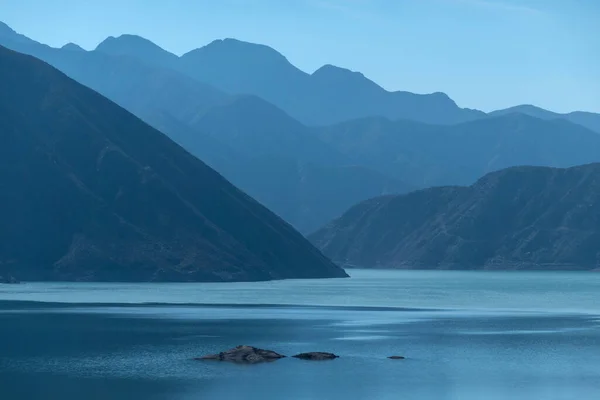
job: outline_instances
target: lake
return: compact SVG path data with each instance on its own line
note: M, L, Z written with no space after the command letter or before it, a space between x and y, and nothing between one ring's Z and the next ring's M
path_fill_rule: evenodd
M600 399L600 272L511 272L350 270L351 279L303 280L252 283L144 284L71 283L33 283L0 286L0 399L30 399L307 399L388 400L395 399L477 400L488 399ZM342 356L334 361L313 362L287 358L273 363L249 366L191 360L195 357L224 350L240 344L248 344L290 355L306 351L331 351ZM406 355L407 360L388 360L390 355Z

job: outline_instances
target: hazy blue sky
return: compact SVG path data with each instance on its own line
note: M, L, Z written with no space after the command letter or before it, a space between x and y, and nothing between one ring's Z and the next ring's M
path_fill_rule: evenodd
M445 91L461 106L489 110L528 102L561 112L579 109L600 112L600 0L51 0L0 0L0 19L19 32L39 41L56 46L72 41L90 50L107 36L131 33L146 37L168 50L180 54L219 38L230 37L269 45L283 53L294 64L308 73L327 63L360 71L389 90L405 90L421 93Z

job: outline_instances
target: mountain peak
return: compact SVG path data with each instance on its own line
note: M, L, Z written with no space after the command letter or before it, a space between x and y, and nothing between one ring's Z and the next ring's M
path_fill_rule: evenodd
M517 114L515 113L524 114L537 118L544 119L553 119L558 118L562 115L541 108L537 106L529 104L523 104L492 112L489 114L493 116L498 115Z
M429 96L442 100L445 100L454 102L446 93L442 92L432 92L434 93L430 93Z
M17 45L41 45L41 44L17 32L6 24L0 21L0 38L5 39L1 42L4 46L8 41L8 47L13 48Z
M149 40L137 35L129 34L123 34L117 37L113 36L109 36L96 47L96 50L102 50L108 48L114 48L114 46L133 46L137 45L140 46L159 47Z
M148 62L161 65L172 64L178 57L162 48L151 41L138 35L124 34L117 37L110 36L98 45L95 50L102 53L119 56L130 56Z
M0 21L0 35L7 35L16 34L16 32L6 24Z
M363 79L368 80L362 73L354 71L344 68L329 64L325 64L314 72L311 77L333 79L337 78L348 79Z
M361 73L329 64L326 64L318 69L310 76L312 81L321 86L338 91L347 91L350 87L353 90L357 90L361 93L362 97L368 93L374 94L379 93L383 93L384 89L366 77Z
M74 51L87 51L75 43L70 42L61 47L61 49L65 50Z
M183 57L193 54L206 54L206 55L236 58L243 58L255 57L259 60L282 61L288 63L287 58L274 49L266 45L242 41L234 38L226 38L224 39L218 39L213 41L207 45L189 52L184 55Z

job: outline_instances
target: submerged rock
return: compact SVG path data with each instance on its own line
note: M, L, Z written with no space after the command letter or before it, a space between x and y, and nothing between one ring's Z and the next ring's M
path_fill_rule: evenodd
M306 353L302 353L292 356L295 358L306 360L313 360L317 361L324 360L330 360L335 359L340 357L332 353L322 352L308 352Z
M402 360L406 358L404 356L400 356L394 355L395 356L390 356L387 358L394 360Z
M280 354L270 350L267 350L245 345L241 345L217 354L207 355L194 359L197 360L206 360L225 361L237 363L250 364L275 361L286 356Z

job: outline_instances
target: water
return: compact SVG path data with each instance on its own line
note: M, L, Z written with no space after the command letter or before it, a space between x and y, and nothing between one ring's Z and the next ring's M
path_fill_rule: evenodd
M600 391L600 273L534 272L380 271L353 270L350 279L227 284L105 284L30 283L16 286L0 286L0 399L291 399L464 399L599 399ZM248 366L192 361L192 357L215 352L240 344L248 344L268 348L289 355L305 351L332 351L342 356L334 361L318 363L286 358L271 364ZM399 362L386 359L392 354L409 357Z

